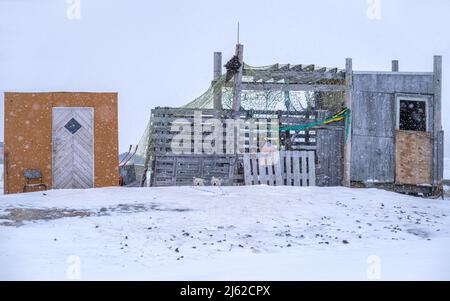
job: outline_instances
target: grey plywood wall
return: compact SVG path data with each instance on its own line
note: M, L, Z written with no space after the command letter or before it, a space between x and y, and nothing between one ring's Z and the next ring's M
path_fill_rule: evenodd
M351 180L358 182L393 183L395 179L395 147L396 111L396 96L400 94L411 96L428 96L433 94L433 73L426 73L354 72L352 112L352 144L351 167ZM432 112L432 101L429 101L429 112ZM434 117L428 114L430 120Z

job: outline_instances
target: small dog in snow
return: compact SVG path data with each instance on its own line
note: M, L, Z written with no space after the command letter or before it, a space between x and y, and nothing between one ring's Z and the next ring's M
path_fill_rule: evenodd
M217 178L213 176L211 180L211 185L214 186L221 186L222 182L222 179L221 178Z
M204 179L194 177L193 180L193 185L196 186L205 186L205 183Z

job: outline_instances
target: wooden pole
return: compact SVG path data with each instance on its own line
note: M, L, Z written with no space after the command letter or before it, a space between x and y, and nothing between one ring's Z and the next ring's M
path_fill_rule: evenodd
M222 74L222 53L220 52L214 52L214 63L213 76L213 80L217 80Z
M345 143L344 142L344 147L343 170L343 178L342 185L346 187L351 187L351 154L352 138L352 134L351 123L346 123L346 130L349 134ZM353 79L353 74L352 59L347 57L346 62L346 72L345 79L346 85L345 102L345 106L350 109L351 114L353 118L352 105L352 101Z
M392 60L392 72L399 72L399 61L397 60Z
M214 87L213 91L214 97L213 104L213 108L217 110L222 110L222 86L220 85L215 85L222 74L222 53L220 52L214 52L213 75L213 83Z
M433 177L433 184L438 185L442 183L443 177L443 148L439 147L439 137L441 133L442 129L442 86L442 56L434 56L433 65L433 82L434 98L433 115L434 119L433 124Z
M241 44L237 44L236 47L236 54L238 57L241 64L241 66L238 73L234 77L234 93L233 106L232 108L234 112L239 112L241 107L241 93L242 89L241 84L242 84L243 64L243 56L244 46Z

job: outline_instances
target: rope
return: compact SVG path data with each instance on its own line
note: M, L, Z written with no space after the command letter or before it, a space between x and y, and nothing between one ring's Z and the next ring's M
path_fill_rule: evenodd
M345 119L346 121L346 126L345 141L347 141L349 133L349 128L351 121L351 114L350 110L351 109L345 108L340 111L327 119L311 123L304 124L302 125L297 125L278 129L280 130L278 131L301 131L309 129L317 126L330 124L331 123L340 121Z

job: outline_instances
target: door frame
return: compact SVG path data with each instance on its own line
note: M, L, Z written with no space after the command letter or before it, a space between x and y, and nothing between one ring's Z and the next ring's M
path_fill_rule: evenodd
M54 166L53 158L54 152L53 146L54 148L53 133L53 125L54 109L90 109L92 112L92 161L93 159L92 166L92 188L95 188L95 134L94 136L95 129L94 124L95 126L95 108L86 106L87 107L76 106L66 107L62 107L54 106L56 107L52 107L52 116L51 133L51 137L52 141L51 145L52 149L51 170L52 176L52 183L51 187L53 190L53 182L54 184L53 178L54 174L53 173L53 164Z

